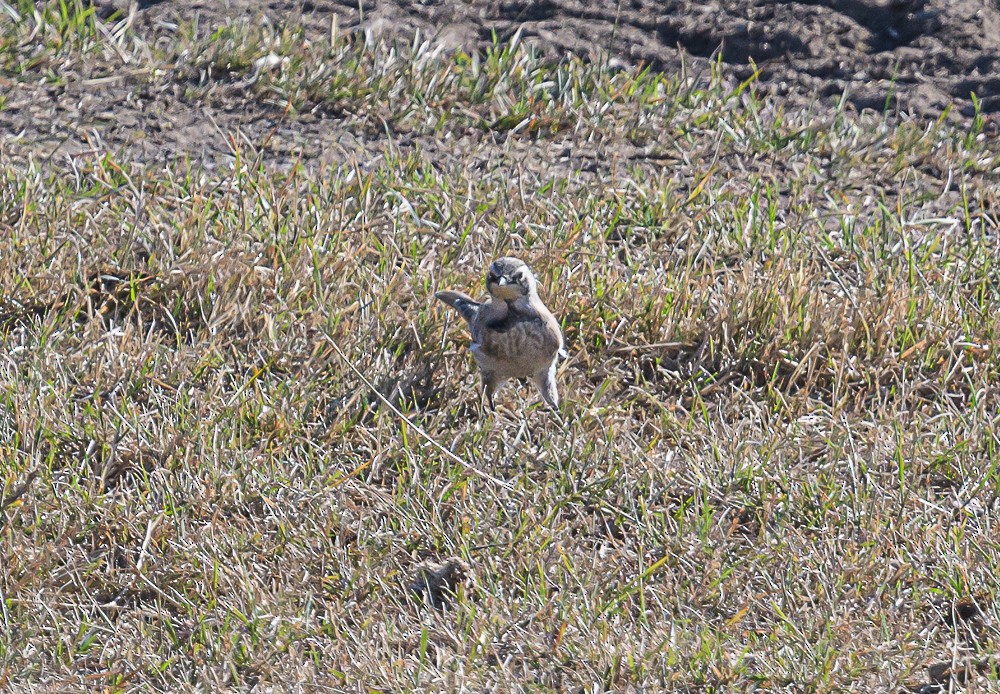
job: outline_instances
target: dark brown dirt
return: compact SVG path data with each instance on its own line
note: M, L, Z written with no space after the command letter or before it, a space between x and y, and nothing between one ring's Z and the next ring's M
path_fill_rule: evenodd
M242 15L263 21L303 23L313 35L328 35L334 21L339 30L410 40L419 30L421 37L470 51L489 45L495 34L502 42L517 34L556 59L571 52L595 60L611 59L623 65L645 64L666 72L704 70L717 57L734 80L750 77L756 64L762 89L794 106L831 109L843 94L849 108L887 110L893 117L935 119L950 105L952 120L970 120L975 111L970 93L975 91L985 115L996 118L1000 102L1000 0L831 0L808 2L649 0L593 3L588 0L470 0L466 1L274 0L265 5L252 0L138 2L134 26L148 41L169 40L179 21L197 18L204 32ZM142 76L130 74L127 67L103 76L65 74L61 85L0 75L0 89L7 99L0 111L0 150L56 158L90 151L125 150L138 161L154 162L191 154L204 161L228 153L228 138L239 131L279 159L335 157L373 147L331 127L322 113L292 118L223 82L192 99L180 83L172 90L149 90ZM125 0L97 0L100 15L128 9Z
M296 16L324 31L335 14L340 27L410 38L417 29L425 37L470 50L489 44L494 33L504 41L520 30L522 36L555 57L570 53L601 59L608 53L627 64L645 64L668 72L679 69L685 54L693 65L718 56L740 80L752 75L751 60L761 69L761 81L776 95L791 95L798 103L835 98L846 92L848 101L858 109L893 110L913 117L936 118L944 107L953 102L961 116L973 115L971 92L975 92L985 112L1000 113L1000 0L822 0L783 2L764 0L626 0L598 3L587 0L421 0L415 1L302 0L268 2L265 14L273 18ZM155 21L198 13L215 20L226 13L214 2L159 2L143 10ZM228 2L229 12L254 14L261 5L247 0Z

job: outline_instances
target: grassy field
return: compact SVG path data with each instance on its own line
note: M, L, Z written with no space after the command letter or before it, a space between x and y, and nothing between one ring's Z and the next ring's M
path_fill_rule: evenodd
M0 152L0 467L3 570L0 574L0 684L13 691L374 691L455 690L763 692L999 691L1000 441L997 436L1000 310L1000 146L984 120L920 124L845 112L835 101L790 111L716 69L667 75L576 61L545 62L517 41L476 56L346 36L308 37L300 29L250 21L139 30L122 15L104 21L77 6L0 5L0 85L70 90L81 79L97 86L128 65L127 90L170 97L220 115L232 98L281 124L259 131L217 122L218 158L183 152L151 163L126 146L103 148L113 122L92 129L89 149L53 155L51 142L6 132ZM461 325L432 294L443 287L481 294L486 263L502 254L518 255L537 271L544 300L563 323L569 357L561 366L562 416L547 412L532 389L514 383L500 393L497 413L480 410L478 379ZM306 127L335 133L339 145L310 158L275 144ZM452 568L443 591L426 574L435 563Z

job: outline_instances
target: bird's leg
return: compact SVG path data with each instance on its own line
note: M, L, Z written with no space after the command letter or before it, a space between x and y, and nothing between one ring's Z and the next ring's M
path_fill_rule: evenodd
M483 377L485 397L492 411L496 411L494 396L496 388L496 378L491 374L484 374Z

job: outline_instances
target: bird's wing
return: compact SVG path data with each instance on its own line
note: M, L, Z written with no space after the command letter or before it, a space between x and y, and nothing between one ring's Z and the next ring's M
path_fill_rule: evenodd
M537 315L545 327L544 328L549 340L555 345L555 350L561 355L565 355L564 343L560 323L539 298L535 294L529 301L531 311Z
M482 304L476 301L464 293L457 291L448 290L435 293L435 297L457 310L470 326L473 326Z

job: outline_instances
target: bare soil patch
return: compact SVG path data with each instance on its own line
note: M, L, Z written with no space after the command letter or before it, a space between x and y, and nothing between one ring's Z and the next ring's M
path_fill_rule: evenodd
M935 118L951 102L962 116L972 116L974 106L969 94L975 92L985 112L1000 111L1000 2L970 0L819 0L803 2L658 0L629 0L616 3L594 3L584 0L473 0L469 2L425 1L336 2L306 0L302 2L269 2L265 14L278 21L285 17L296 16L324 31L335 16L340 27L409 38L419 29L423 36L471 51L488 45L496 34L503 41L518 32L556 59L567 53L602 58L608 53L629 64L646 64L667 72L679 69L686 56L695 67L716 56L742 80L752 75L751 60L761 71L761 81L776 95L789 95L802 104L845 93L855 108L889 109L917 117ZM251 2L216 3L210 2L156 2L145 10L152 25L196 12L213 19L233 13L257 13L259 4Z
M714 58L734 81L752 78L756 64L762 89L792 107L834 108L843 94L848 108L884 110L894 116L936 120L948 106L952 120L970 119L975 113L974 92L985 115L1000 112L1000 3L963 0L864 2L840 0L825 2L658 2L642 0L596 5L585 0L428 2L274 1L265 5L239 0L223 3L171 0L135 4L131 24L151 46L177 41L177 28L195 21L200 32L210 32L242 17L275 24L302 24L314 40L338 31L410 42L415 37L472 52L517 35L555 60L570 54L669 72L707 73ZM131 159L154 162L189 156L209 162L229 153L228 135L238 131L265 147L276 162L377 154L384 132L372 131L359 139L330 124L340 116L319 110L289 118L279 105L261 102L237 76L214 75L208 88L193 90L191 83L152 84L148 73L128 65L84 64L55 83L43 77L13 79L0 73L0 87L8 92L0 123L7 149L47 157L101 150L127 150ZM98 3L98 14L109 19L128 15L130 7L120 0Z

